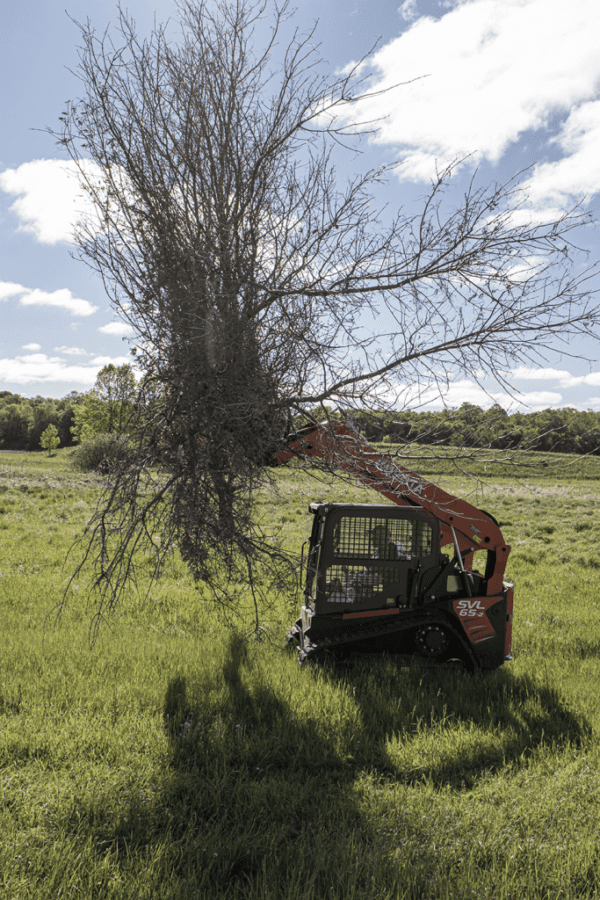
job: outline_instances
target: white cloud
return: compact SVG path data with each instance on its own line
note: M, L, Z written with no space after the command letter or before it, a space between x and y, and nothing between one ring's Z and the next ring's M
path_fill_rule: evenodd
M130 335L133 333L133 329L129 324L121 322L114 322L98 328L98 331L105 334L121 336Z
M472 379L464 378L448 384L445 388L433 382L420 385L401 386L394 390L389 388L377 395L380 400L398 409L440 409L445 408L456 409L466 402L486 409L497 403L505 409L513 412L538 410L562 405L562 395L554 391L539 391L519 392L515 391L512 395L505 391L485 390Z
M92 305L89 301L74 297L70 291L65 288L50 292L43 291L39 289L30 289L14 283L6 282L0 282L0 300L5 300L11 297L19 297L20 304L26 306L31 305L52 306L66 309L74 315L79 316L89 316L100 308Z
M568 371L551 368L534 368L521 366L514 369L508 374L514 379L519 380L541 380L546 381L555 380L568 385L568 383L574 378Z
M581 383L584 384L594 386L600 386L600 373L591 373L582 377Z
M24 163L15 169L8 169L0 174L0 189L18 197L10 208L21 220L20 230L33 234L41 243L73 242L74 227L80 216L93 214L93 207L81 190L75 165L72 161L39 159ZM91 161L82 161L89 175L98 169Z
M589 397L584 402L573 404L569 404L573 408L585 411L591 410L592 411L600 411L600 397Z
M568 115L555 142L565 154L565 160L539 165L530 184L537 203L552 197L561 203L566 195L593 194L599 189L600 141L600 104L597 99L600 65L597 40L598 0L592 0L486 0L461 0L439 19L423 16L401 35L386 45L373 57L375 76L371 89L379 89L422 76L429 76L368 101L368 119L387 115L376 140L400 146L404 161L397 174L415 180L429 180L437 164L441 167L472 152L474 162L483 157L495 164L526 131L552 128ZM358 120L366 118L359 106L351 114Z
M418 13L417 4L416 0L404 0L398 11L399 11L405 21L411 21L417 17Z
M27 292L26 288L18 284L9 282L0 282L0 300L4 300L14 296Z
M567 388L583 385L596 386L600 386L600 372L593 372L583 376L575 376L565 370L559 370L551 368L535 368L518 367L511 371L510 376L517 380L528 380L557 381L560 387Z
M133 364L134 360L131 356L110 357L106 356L95 356L90 362L90 364L101 368L107 365L111 364L117 367L126 364Z
M129 357L97 357L85 365L71 365L60 357L50 357L42 353L34 353L11 358L0 359L0 383L17 384L22 385L26 384L55 382L66 383L73 389L80 387L88 388L94 385L98 371L106 365L112 363L117 366L132 361Z
M441 408L445 406L451 408L458 408L464 403L474 404L482 408L488 408L497 403L505 409L515 411L519 409L531 410L537 408L541 409L559 405L562 399L562 395L556 392L546 391L520 392L512 396L505 392L486 391L474 382L468 379L464 379L450 384L442 399L437 386L432 386L421 393L420 402L426 408Z
M99 307L93 305L88 301L74 297L69 290L65 288L50 293L37 289L35 289L23 295L20 300L21 305L33 305L54 306L66 309L74 315L83 316L87 316L92 314L97 311Z
M55 347L53 351L67 355L78 356L89 356L88 352L82 348L74 347L60 346L62 347Z
M600 189L600 100L583 103L572 111L565 123L560 134L554 141L566 154L560 161L543 163L535 167L530 177L524 186L528 192L531 203L535 206L544 206L548 204L555 204L564 208L585 195L593 194Z
M62 359L58 357L50 357L41 353L35 353L8 359L0 359L0 380L10 383L21 384L26 384L34 382L65 382L82 384L86 386L93 386L98 370L81 366L70 366Z
M504 402L498 401L505 409L516 411L518 409L534 409L536 408L543 409L551 407L558 407L562 401L562 394L548 391L539 391L537 392L519 393L516 397L512 397L506 393Z
M40 351L42 348L40 344L34 343L30 343L26 345L23 345L22 349L28 350L31 351Z

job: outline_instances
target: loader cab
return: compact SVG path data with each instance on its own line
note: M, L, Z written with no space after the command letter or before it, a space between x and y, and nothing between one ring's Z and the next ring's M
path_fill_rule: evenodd
M306 603L316 615L353 611L400 608L408 608L420 603L419 586L425 571L439 567L441 559L438 521L419 508L364 504L311 503L309 508L314 516L307 565L305 593Z

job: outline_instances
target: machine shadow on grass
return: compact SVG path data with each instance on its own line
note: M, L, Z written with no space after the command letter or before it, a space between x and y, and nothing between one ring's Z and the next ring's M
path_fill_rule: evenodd
M331 663L324 667L324 677L333 684L350 685L361 714L362 728L360 761L377 765L379 770L404 783L429 781L436 787L447 785L456 790L471 789L481 778L503 766L525 763L536 750L543 747L560 751L569 746L579 747L592 739L592 729L585 717L568 710L556 688L540 683L527 674L515 674L507 667L488 672L480 671L470 674L462 670L396 667L393 662L375 656L370 660L353 662L351 658L342 664ZM411 753L393 753L389 741L406 746L423 738L428 732L433 749L416 766L404 767L403 762ZM480 740L458 739L473 727L479 732Z

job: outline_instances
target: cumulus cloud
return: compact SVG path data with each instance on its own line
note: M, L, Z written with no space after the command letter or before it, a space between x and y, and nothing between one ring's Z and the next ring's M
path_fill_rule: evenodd
M96 356L90 361L90 365L96 366L101 368L107 365L111 364L117 367L126 364L133 364L133 359L129 356L112 357L106 356Z
M10 383L25 384L36 382L71 382L91 387L95 381L97 370L83 366L70 366L61 357L50 357L41 353L33 353L9 359L0 359L0 380Z
M570 382L573 377L568 371L551 368L537 368L520 366L515 368L509 373L512 378L516 380L539 380L546 381L555 380L567 384Z
M23 293L27 291L27 289L18 284L10 282L0 282L0 300L5 300Z
M20 220L20 230L31 233L42 243L53 244L61 242L72 242L75 224L83 216L94 215L93 207L81 189L76 166L72 161L39 159L24 163L15 169L8 169L0 174L0 189L17 197L10 208ZM89 175L98 171L94 163L90 161L83 161Z
M568 117L560 133L553 141L565 154L563 158L554 162L546 162L535 166L531 176L524 186L529 195L530 201L536 208L554 204L563 208L582 197L592 195L600 189L600 99L583 103L574 109Z
M32 289L10 282L0 282L0 300L6 300L12 297L18 297L20 304L24 306L34 305L59 307L67 310L72 314L78 316L89 316L100 308L92 305L89 301L74 297L70 291L65 288L50 292L37 289Z
M585 411L591 410L596 412L600 411L600 397L591 397L587 398L585 402L581 403L572 404L573 408L578 409Z
M438 384L431 382L427 384L400 387L392 393L390 389L379 395L379 399L399 409L429 409L458 408L466 402L486 409L496 404L511 412L522 411L527 412L560 406L563 398L561 393L546 390L540 391L515 392L511 395L507 391L486 390L472 379L464 378L450 383L443 388Z
M411 21L415 19L418 15L417 3L416 0L404 0L404 1L398 10L405 21Z
M508 410L516 411L520 409L530 410L546 408L559 405L562 400L562 396L559 392L547 391L516 392L513 396L503 391L493 391L487 392L473 381L465 379L450 384L447 391L441 397L437 387L433 386L421 393L421 405L426 408L441 408L445 406L451 408L458 408L464 403L470 403L485 409L496 403Z
M94 306L88 301L74 297L67 288L57 290L51 293L37 289L25 293L20 299L21 305L36 305L61 307L78 316L87 316L92 314L97 311L99 307Z
M568 388L584 385L593 386L600 386L600 372L593 372L583 376L575 376L565 370L560 370L552 368L537 368L517 367L509 373L515 380L544 381L557 381L559 387Z
M564 159L538 165L529 184L537 203L594 193L598 190L600 158L600 102L597 98L600 69L596 29L590 25L598 20L597 0L574 0L566 5L562 0L459 0L439 19L422 15L410 27L375 54L372 89L377 90L422 76L428 76L378 97L368 99L368 119L386 116L376 140L400 146L404 162L397 174L413 180L428 180L439 167L472 153L472 163L483 158L495 164L524 133L560 128L553 144L565 154ZM366 115L356 106L351 114L360 120ZM413 9L409 1L400 8Z
M129 324L121 322L113 322L98 328L98 331L105 334L121 336L131 335L133 333L133 329Z
M31 351L40 351L42 348L40 344L36 343L28 343L30 344L23 345L22 349L28 350Z
M85 349L76 347L68 347L63 345L63 346L54 348L54 351L60 353L67 355L78 356L85 356L89 355Z
M72 388L77 387L89 388L94 385L98 371L106 365L111 363L117 366L133 361L128 357L96 357L84 365L72 365L59 356L52 357L42 353L23 354L10 359L6 358L0 359L0 382L23 385L27 384L57 382L69 384Z

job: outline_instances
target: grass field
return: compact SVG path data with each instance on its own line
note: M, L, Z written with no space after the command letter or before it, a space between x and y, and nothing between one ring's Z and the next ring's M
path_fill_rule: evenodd
M241 898L307 900L311 898L477 898L481 900L600 897L600 520L600 459L578 463L573 476L550 468L540 476L512 478L488 473L471 500L495 514L512 549L507 574L516 584L513 662L488 675L398 669L384 664L300 669L281 642L296 613L283 596L265 617L265 640L245 644L191 584L184 567L176 560L147 600L131 597L90 650L88 637L91 614L84 584L74 591L60 624L52 616L66 583L65 552L85 522L98 491L96 478L70 472L66 452L53 456L0 453L0 894L8 898ZM265 519L281 523L288 545L299 547L309 527L308 501L317 497L366 501L377 498L349 485L320 485L298 470L276 471L277 489L260 498ZM423 460L450 491L467 494L468 483Z

